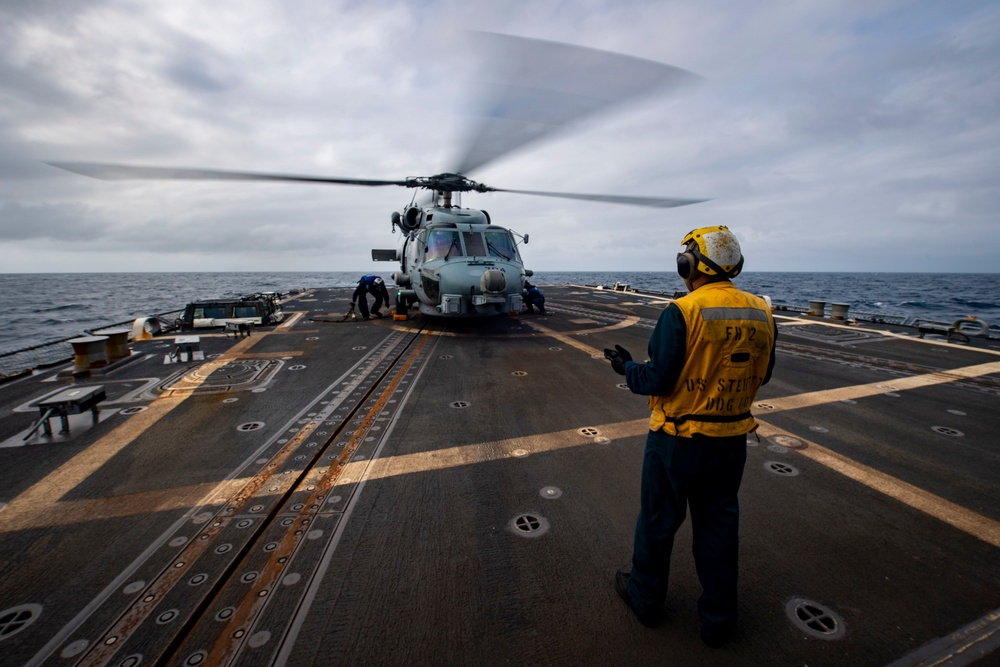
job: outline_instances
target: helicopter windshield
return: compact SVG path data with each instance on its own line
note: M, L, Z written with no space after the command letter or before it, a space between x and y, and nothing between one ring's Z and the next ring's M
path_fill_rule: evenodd
M474 257L481 257L487 254L484 242L482 232L463 232L463 238L465 245L467 255Z
M516 251L512 239L507 231L496 230L494 231L487 231L485 234L486 242L490 255L500 257L509 261L516 257Z
M425 257L427 261L443 258L447 258L455 256L460 256L463 254L459 240L459 236L457 231L447 230L432 230L428 236L426 255Z

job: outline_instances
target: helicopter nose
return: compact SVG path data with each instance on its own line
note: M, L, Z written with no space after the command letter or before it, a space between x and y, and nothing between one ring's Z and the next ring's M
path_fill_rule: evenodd
M506 277L504 273L497 269L487 269L482 275L480 281L480 286L482 293L486 294L491 293L503 293L506 288Z

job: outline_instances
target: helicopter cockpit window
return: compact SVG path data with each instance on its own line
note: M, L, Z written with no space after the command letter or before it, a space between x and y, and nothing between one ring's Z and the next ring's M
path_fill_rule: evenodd
M513 241L508 232L499 230L494 231L487 231L485 234L486 242L490 256L500 257L508 261L517 258L516 251Z
M467 255L475 257L481 257L487 254L482 233L478 232L463 232L463 239L465 244Z
M437 259L459 256L463 254L457 231L445 230L432 230L428 236L425 259L429 261Z

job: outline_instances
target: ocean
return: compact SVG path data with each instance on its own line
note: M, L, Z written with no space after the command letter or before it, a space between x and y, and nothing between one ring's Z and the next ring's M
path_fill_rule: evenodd
M47 342L68 339L108 325L128 322L135 318L178 311L192 300L237 296L257 292L354 285L359 277L358 272L234 272L230 273L132 273L0 274L0 312L4 313L4 323L0 330L0 374L3 374L3 355ZM860 273L824 273L746 272L735 280L736 285L752 293L770 296L775 306L807 307L810 300L850 304L850 313L921 318L948 323L972 314L995 326L1000 324L1000 274ZM611 285L618 281L642 290L671 294L685 289L680 277L671 272L537 272L530 280L540 286L559 284Z

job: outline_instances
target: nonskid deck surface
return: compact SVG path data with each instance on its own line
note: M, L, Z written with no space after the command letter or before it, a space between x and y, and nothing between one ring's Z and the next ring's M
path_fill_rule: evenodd
M700 591L690 554L690 524L676 538L665 625L652 631L636 622L612 588L613 572L629 563L648 413L645 399L626 390L600 353L617 342L641 359L664 298L564 286L546 288L547 313L471 321L432 320L339 322L350 301L347 289L314 290L284 304L289 320L241 339L201 333L204 361L174 362L172 337L134 343L130 362L69 384L53 370L0 386L0 644L5 664L664 664L933 664L941 659L998 661L1000 590L999 351L995 340L963 345L917 338L906 328L845 324L776 312L780 333L776 375L757 397L761 442L752 437L742 491L740 624L735 641L720 650L707 649L698 638L696 603ZM89 414L72 416L70 433L23 437L38 414L37 402L67 388L98 385L108 393L96 425Z

